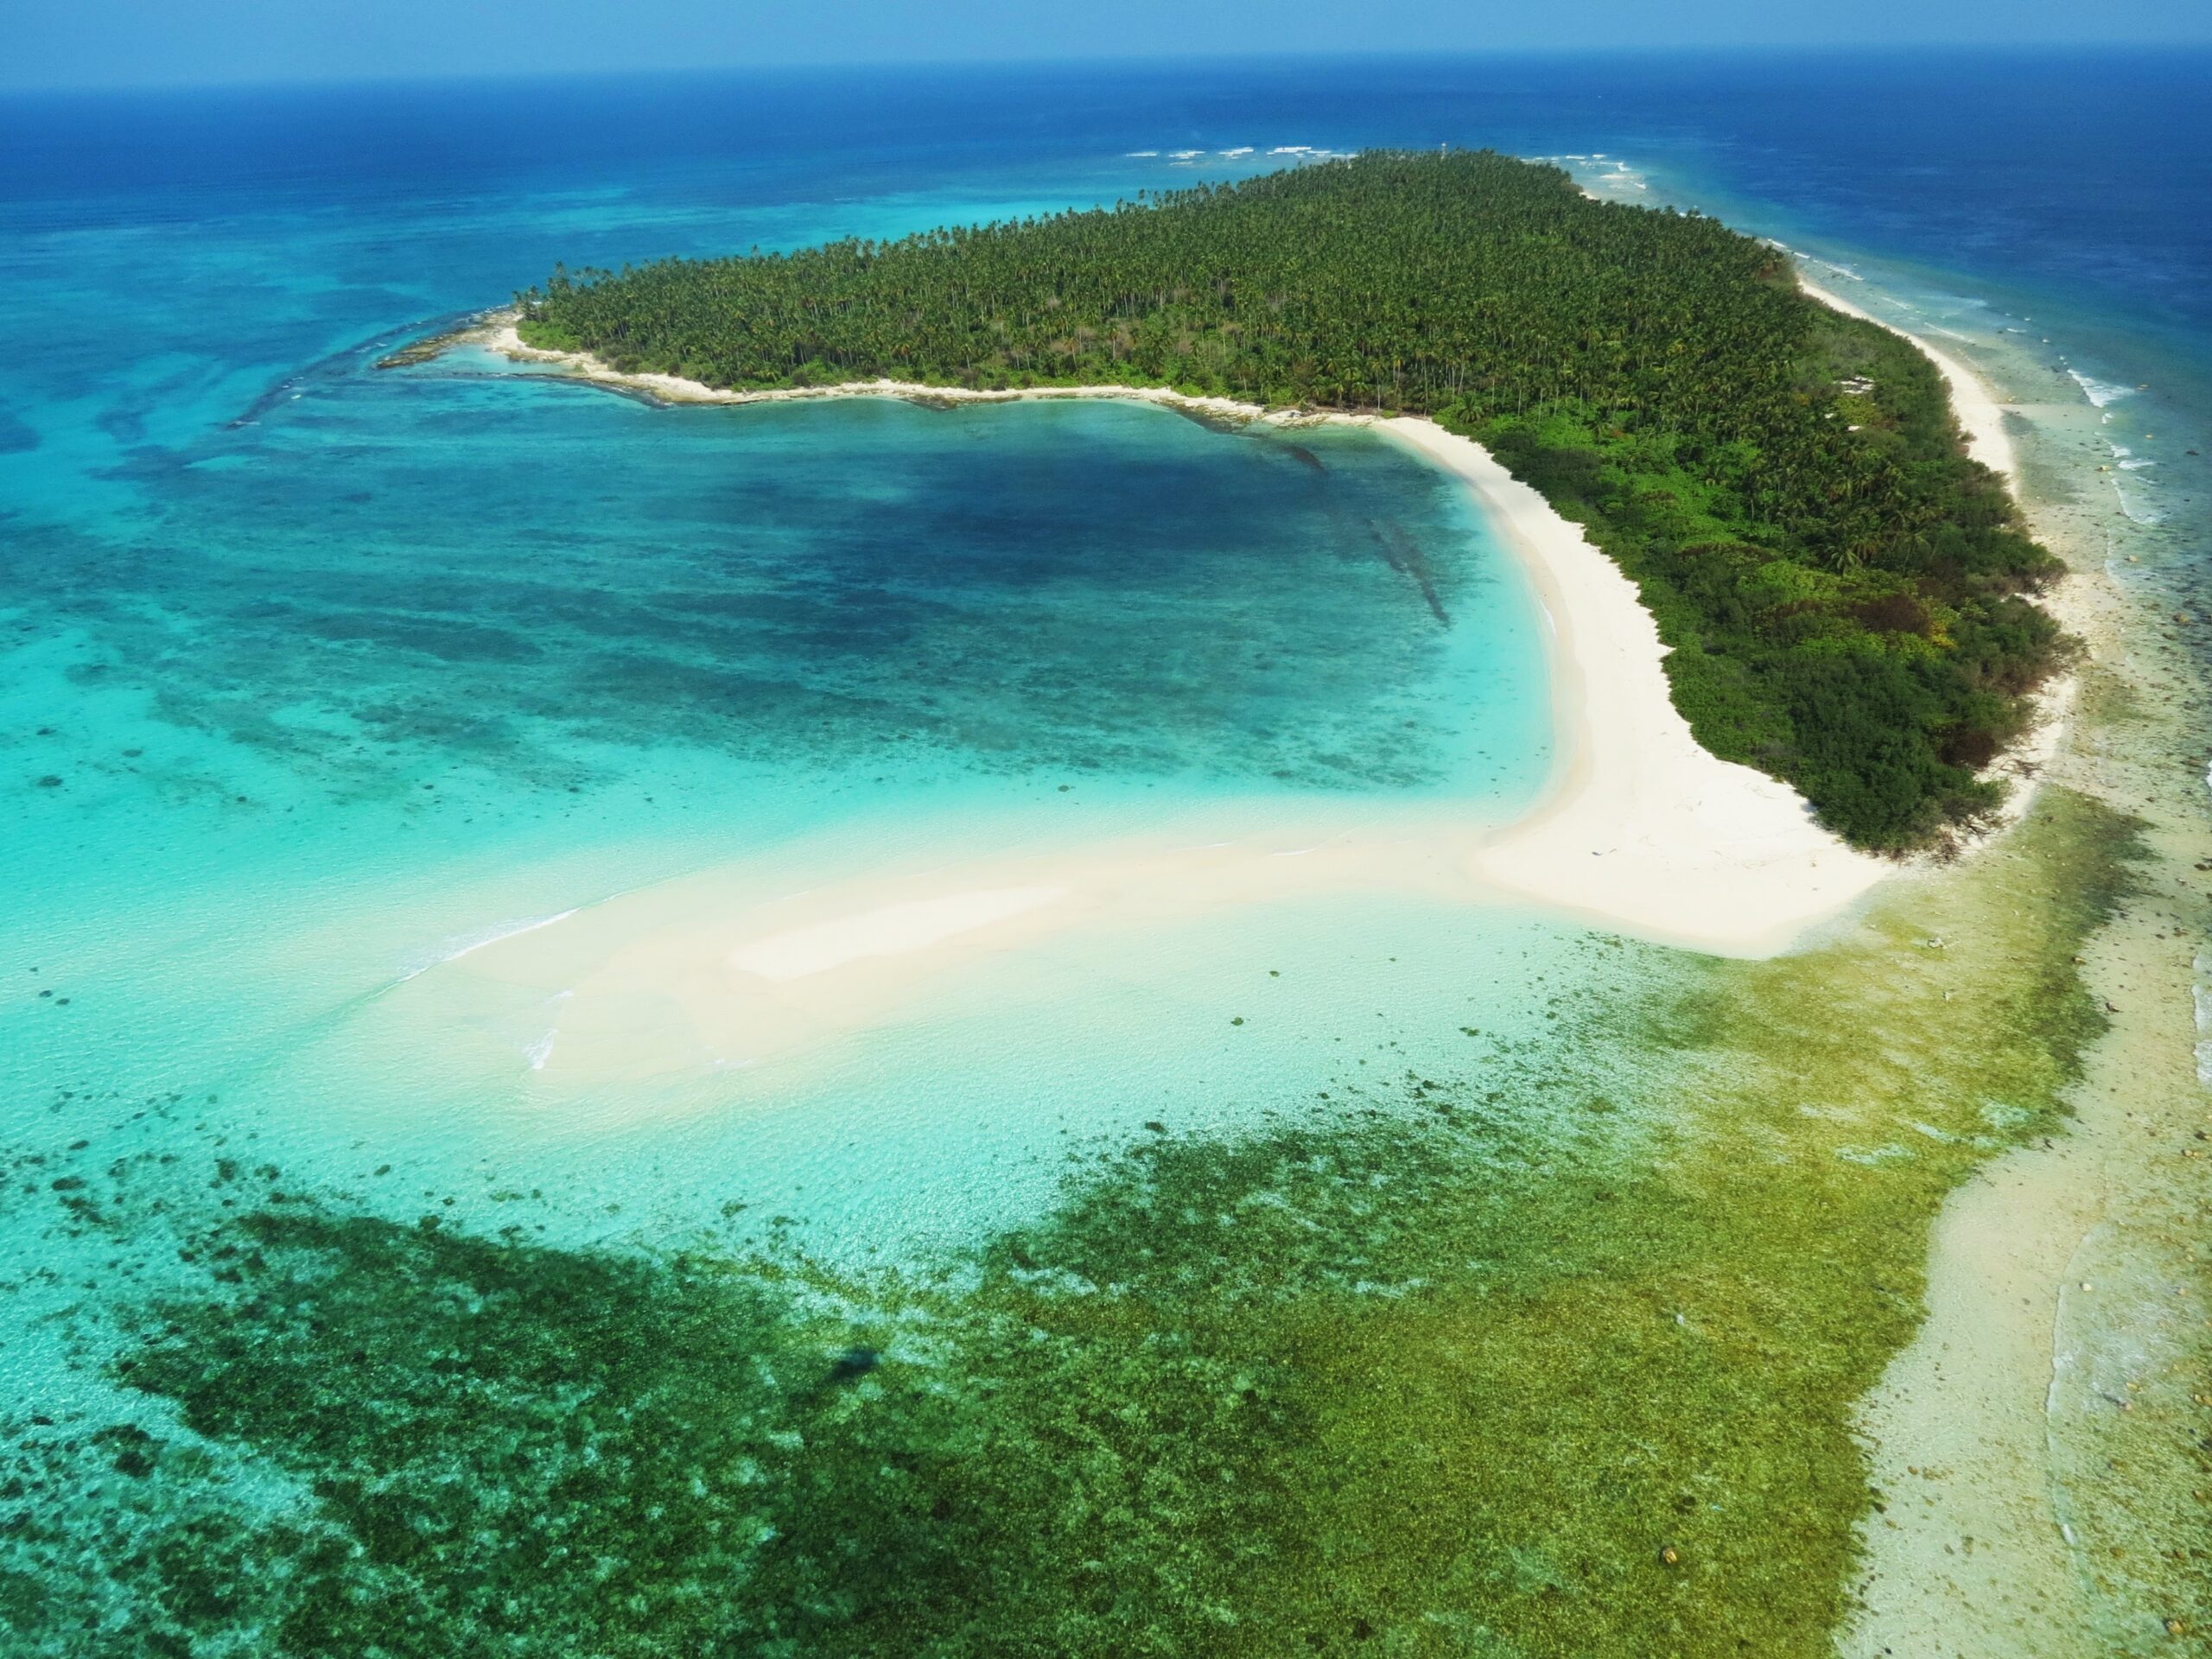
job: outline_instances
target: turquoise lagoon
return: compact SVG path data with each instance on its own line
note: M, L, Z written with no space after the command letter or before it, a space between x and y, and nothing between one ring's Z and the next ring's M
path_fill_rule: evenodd
M1126 1147L1317 1121L1349 1125L1357 1234L1421 1227L1423 1206L1367 1182L1567 1169L1641 1115L1554 1122L1547 1101L1634 1105L1645 1079L1680 1090L1664 990L1699 983L1690 959L1526 914L1382 890L1319 891L1065 931L945 973L873 1019L759 1065L671 1062L554 1087L560 1013L536 987L491 997L469 976L599 916L1162 837L1316 825L1510 817L1536 798L1554 761L1539 618L1513 567L1455 485L1367 433L1216 431L1160 410L1115 404L930 410L887 403L671 410L469 355L396 372L375 361L549 270L1051 210L1281 164L1275 147L1488 142L1708 207L1880 278L1914 322L2041 348L2037 379L2109 415L2115 572L2202 612L2203 215L2172 211L2202 166L2171 146L2202 64L2059 60L1503 60L353 89L0 101L0 1122L11 1177L0 1213L1 1359L16 1462L0 1611L60 1655L244 1562L216 1603L158 1610L224 1652L264 1651L256 1621L288 1594L307 1482L334 1471L266 1426L195 1440L168 1403L228 1388L112 1388L117 1336L168 1288L201 1337L251 1313L258 1288L200 1250L225 1215L375 1217L360 1235L343 1330L446 1306L448 1287L377 1271L468 1259L454 1232L613 1247L527 1258L537 1295L585 1281L669 1316L706 1281L632 1266L689 1248L938 1268L1051 1205L1070 1173L1145 1178ZM1478 1102L1482 1129L1444 1160L1359 1162L1367 1115L1432 1109ZM304 1377L340 1414L411 1397L412 1376L348 1382L344 1353L271 1349L246 1382ZM511 1421L457 1413L454 1451L384 1448L429 1517ZM647 1396L669 1381L641 1359L587 1451L691 1447ZM542 1353L511 1318L477 1377L505 1387ZM227 1503L277 1522L267 1535L202 1522ZM172 1441L147 1468L118 1421ZM1324 1242L1330 1272L1366 1252L1364 1235ZM588 1331L550 1333L596 1364Z
M1149 1133L1236 1128L1340 1103L1365 1079L1453 1071L1543 1040L1554 994L1591 975L1588 936L1523 913L1331 892L1058 932L1009 957L972 961L796 1061L653 1066L555 1091L536 1067L558 1015L533 995L486 1011L458 1004L441 975L486 944L679 880L783 893L877 869L1045 853L1230 822L1246 827L1419 810L1503 820L1537 798L1554 764L1541 615L1517 569L1459 485L1375 435L1340 429L1230 431L1132 404L925 410L882 399L747 410L664 408L463 352L405 370L375 366L390 348L592 246L717 246L921 225L1117 194L1091 160L840 200L793 200L784 179L734 213L648 189L457 191L442 178L159 181L13 204L0 275L10 297L0 751L10 785L0 821L0 1112L18 1180L0 1230L0 1268L22 1311L0 1359L21 1397L105 1414L105 1385L71 1356L87 1326L37 1317L160 1281L160 1250L111 1275L117 1242L55 1209L53 1171L130 1160L137 1192L205 1208L215 1159L281 1172L263 1179L395 1218L641 1245L700 1236L853 1259L944 1257L1050 1204L1068 1169Z

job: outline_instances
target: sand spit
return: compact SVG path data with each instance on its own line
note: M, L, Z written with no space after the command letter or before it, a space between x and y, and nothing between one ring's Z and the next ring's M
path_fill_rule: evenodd
M520 340L512 313L498 314L461 339L506 356L677 403L738 404L879 395L944 404L1047 398L1110 398L1154 403L1208 417L1292 424L1327 421L1372 427L1462 480L1500 529L1535 587L1549 620L1562 763L1553 786L1533 815L1503 829L1467 826L1449 833L1419 865L1458 864L1472 893L1560 910L1604 926L1721 955L1757 956L1783 949L1860 897L1897 866L1857 852L1817 825L1796 792L1750 768L1722 761L1700 747L1672 704L1662 664L1666 650L1632 583L1572 524L1476 444L1423 419L1287 411L1167 390L1092 386L989 391L878 380L828 388L731 392L668 375L619 373L587 354L538 350ZM1433 832L1397 830L1382 837L1395 845Z
M1512 825L1456 823L1434 810L1287 823L1280 800L1116 844L1005 846L980 857L840 871L798 893L744 870L714 871L596 907L457 963L433 994L466 1014L475 988L521 982L560 1022L538 1064L582 1083L632 1068L753 1064L891 1017L970 956L1018 949L1056 929L1179 920L1213 906L1373 886L1459 903L1531 901L1673 942L1746 956L1777 950L1846 906L1891 868L1823 837L1789 790L1699 750L1667 697L1656 630L1619 570L1477 447L1422 421L1365 421L1463 477L1526 564L1552 625L1563 766L1536 810ZM2113 1020L2075 1090L2072 1132L1990 1162L1947 1203L1931 1237L1926 1325L1861 1405L1872 1472L1885 1506L1865 1521L1858 1615L1837 1642L1848 1655L1921 1652L1939 1631L1945 1651L1982 1659L2147 1650L2166 1641L2165 1611L2108 1584L2155 1538L2145 1495L2167 1475L2160 1424L2186 1409L2177 1357L2202 1320L2190 1274L2212 1158L2184 1164L2207 1118L2190 1053L2190 954L2202 924L2202 895L2177 874L2202 848L2202 797L2195 768L2166 765L2175 734L2202 728L2186 672L2148 660L2131 601L2099 567L2107 548L2092 506L2028 499L2034 527L2081 569L2050 601L2089 645L2082 728L2070 726L2073 687L2054 687L2035 740L2003 762L2029 784L2043 774L2150 817L2159 875L2087 952L2085 975ZM476 344L671 402L745 403L874 394L945 404L1037 396L1132 397L1229 419L1322 419L1118 387L976 393L887 383L791 392L732 393L529 349L493 318ZM1961 361L1915 340L1946 377L1973 454L2018 485L2021 467L2002 404ZM2036 409L2022 443L2037 477L2061 464L2067 410Z
M508 1009L543 1010L523 1049L537 1088L588 1088L604 1080L754 1068L823 1050L847 1035L893 1023L977 958L1025 950L1068 931L1166 927L1227 907L1361 892L1419 895L1440 905L1527 906L1716 955L1764 956L1786 948L1858 899L1897 866L1858 853L1819 827L1791 789L1701 749L1670 701L1656 626L1618 567L1478 446L1424 420L1268 410L1227 400L1104 386L981 393L883 381L797 392L727 392L667 376L618 374L589 358L524 346L507 313L454 340L668 402L730 404L871 394L948 404L1036 397L1138 399L1218 421L1358 423L1412 449L1464 482L1524 569L1548 617L1560 765L1535 810L1514 822L1485 821L1475 805L1312 801L1277 793L1223 800L1135 833L1101 836L967 819L905 826L897 849L741 861L591 906L524 937L488 945L404 987L399 1000L438 1021L505 1031Z
M1521 558L1550 621L1558 728L1565 738L1563 772L1536 811L1486 840L1471 858L1472 873L1498 890L1617 929L1728 955L1771 955L1851 904L1898 867L1853 849L1817 824L1796 791L1751 768L1722 760L1701 747L1673 704L1662 664L1667 650L1633 583L1585 535L1476 443L1423 419L1382 421L1381 429L1467 481Z

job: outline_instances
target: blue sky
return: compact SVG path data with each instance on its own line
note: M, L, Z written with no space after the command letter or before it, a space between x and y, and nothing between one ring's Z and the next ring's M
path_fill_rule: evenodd
M16 87L375 78L462 73L520 73L828 62L1156 57L1191 54L1740 46L2212 42L2212 0L0 0L0 85Z

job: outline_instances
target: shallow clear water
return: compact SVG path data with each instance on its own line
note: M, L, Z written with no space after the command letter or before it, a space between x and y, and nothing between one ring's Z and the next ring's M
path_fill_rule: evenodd
M1442 140L1573 156L1584 176L1694 202L1883 275L1967 330L2051 327L2054 385L2104 397L2160 365L2113 478L2130 527L2158 525L2145 567L2186 592L2203 571L2190 448L2203 428L2205 261L2196 149L2146 139L2184 129L2195 58L1544 60L888 77L748 77L13 100L0 108L0 376L5 626L0 747L14 784L0 825L11 988L0 1009L0 1071L23 1145L111 1122L116 1103L177 1092L306 1148L388 1138L399 1155L531 1160L483 1077L438 1087L369 1043L359 1010L407 974L499 932L722 860L923 846L949 823L1059 842L1115 836L1206 800L1449 800L1493 815L1531 797L1549 763L1539 645L1526 594L1456 491L1413 460L1357 433L1228 435L1154 410L1103 405L933 412L881 403L752 410L662 410L463 355L410 371L372 366L393 341L570 264L806 241L1088 202L1281 164L1286 149ZM687 1149L721 1137L709 1184L761 1178L810 1145L800 1125L892 1094L911 1123L1022 1117L1005 1103L1073 1090L1083 1121L1128 1128L1147 1064L1210 1100L1217 1063L1255 1092L1304 1093L1308 1061L1252 1030L1134 1044L1124 997L1095 997L1071 975L1052 1011L987 1039L973 1009L899 1031L795 1090L773 1152L696 1098L676 1114ZM1487 955L1572 938L1517 918L1455 918L1433 933L1377 916L1348 943L1403 940L1480 981ZM671 1114L608 1103L588 1121L602 1173L663 1156ZM1176 960L1205 961L1303 918L1245 918ZM928 1179L997 1195L991 1154Z
M1623 1005L1677 964L1531 915L1438 906L1405 891L1309 895L1071 930L960 970L779 1065L681 1067L550 1086L559 1014L537 985L467 995L454 965L514 959L549 918L800 890L864 869L1023 856L1199 825L1510 815L1535 794L1553 764L1539 620L1510 563L1454 486L1370 434L1217 432L1158 410L1109 404L931 411L880 403L665 410L464 353L409 371L372 366L391 345L570 265L804 242L1088 202L1279 164L1274 148L1448 142L1566 156L1596 186L1695 203L1867 273L1925 321L2088 410L2113 464L2113 556L2131 578L2201 596L2207 565L2192 449L2212 428L2198 59L1488 61L443 86L0 102L0 1135L17 1178L0 1204L0 1375L65 1424L118 1408L69 1343L180 1268L158 1241L252 1179L382 1216L559 1239L789 1241L840 1261L932 1258L1046 1207L1065 1171L1147 1135L1403 1109L1392 1084L1435 1077L1519 1115L1543 1109L1499 1082L1580 1075L1625 1097L1635 1067L1561 1011ZM106 1166L145 1236L71 1207L75 1169ZM95 1478L69 1548L114 1518Z
M0 1069L22 1145L102 1127L123 1102L177 1092L315 1157L364 1139L401 1158L560 1161L507 1116L515 1082L378 1053L362 1009L407 975L499 932L721 861L922 854L951 826L984 826L962 850L1111 837L1208 801L1441 801L1496 815L1531 797L1550 763L1539 644L1526 594L1458 492L1410 458L1358 433L1224 435L1155 410L1105 405L929 411L877 402L752 410L662 410L462 354L415 370L372 367L394 341L570 264L806 241L1088 202L1281 164L1283 147L1447 141L1571 156L1584 177L1709 206L1797 245L1866 264L1966 328L2063 327L2049 369L2117 390L2158 352L2158 438L2133 437L2114 480L2163 530L2145 566L2186 589L2203 569L2186 458L2206 409L2202 218L2171 208L2203 188L2188 144L2140 169L2141 127L2183 125L2190 64L2139 56L2084 60L1581 60L842 78L834 88L797 76L31 99L0 105L1 506L9 653L0 665L0 749L14 782L0 824L11 988L0 1009ZM1307 1093L1309 1058L1255 1030L1131 1037L1135 991L1096 995L1103 964L1007 995L1021 1029L985 1035L973 1006L861 1043L769 1110L756 1077L742 1110L604 1100L569 1124L603 1180L713 1143L701 1185L782 1182L833 1147L805 1129L892 1096L912 1134L1052 1112L1126 1129L1154 1087L1199 1111L1223 1092ZM1521 918L1376 915L1344 941L1433 951L1442 983L1464 972L1503 1026L1518 998L1481 964L1573 938ZM1185 975L1123 974L1201 1007L1273 926L1297 938L1306 918L1246 917L1173 954ZM975 1166L927 1171L995 1214L1026 1141L982 1135ZM945 1205L892 1179L878 1198L934 1218Z
M374 366L396 338L536 277L555 257L898 228L1086 195L1100 165L948 168L925 150L875 179L799 134L772 168L672 145L572 180L536 158L461 156L423 139L466 104L406 95L308 111L276 101L130 106L143 143L106 151L115 110L10 113L37 131L5 208L10 379L0 738L13 784L0 825L9 990L0 1016L8 1134L26 1154L83 1136L118 1151L228 1136L326 1190L394 1167L365 1192L379 1208L529 1187L559 1193L556 1231L658 1233L715 1219L734 1201L816 1223L822 1249L860 1250L921 1236L958 1241L1050 1198L1065 1135L1128 1135L1164 1115L1217 1124L1310 1094L1344 1039L1509 1020L1522 988L1495 965L1573 937L1513 917L1424 925L1408 906L1297 909L1064 943L994 978L986 965L836 1043L807 1070L606 1079L551 1104L533 1087L548 1018L423 1027L390 1012L452 1002L434 964L505 933L704 867L755 867L796 887L875 862L943 861L1126 836L1220 802L1250 814L1429 802L1497 817L1533 798L1551 766L1542 641L1522 580L1455 485L1376 436L1340 430L1229 434L1155 409L1109 404L932 411L882 401L741 410L661 408L462 353L412 370ZM1273 969L1276 1017L1232 1028L1222 999ZM355 119L421 141L368 164L343 138ZM27 1263L48 1249L40 1203L21 1205L8 1255Z

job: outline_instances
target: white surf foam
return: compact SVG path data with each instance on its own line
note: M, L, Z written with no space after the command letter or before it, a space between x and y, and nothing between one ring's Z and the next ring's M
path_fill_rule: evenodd
M525 1047L524 1053L531 1071L543 1071L549 1059L558 1035L559 1028L557 1021L537 1040ZM549 1003L556 1007L569 1000L574 995L573 990L563 990L549 999Z
M2093 405L2101 410L2121 399L2133 395L2134 389L2127 386L2099 381L2070 367L2067 372L2077 384Z
M577 913L575 907L552 915L520 920L505 920L471 932L450 937L435 948L433 953L403 966L399 977L403 982L434 968L461 958L500 941L556 924Z
M2201 983L2193 983L2191 988L2196 1027L2200 1038L2195 1046L2196 1077L2201 1084L2212 1088L2212 998ZM2199 975L2212 973L2212 966L2201 954L2193 961L2193 967Z

